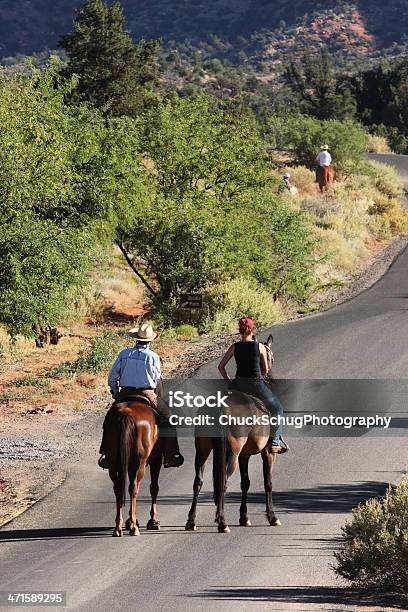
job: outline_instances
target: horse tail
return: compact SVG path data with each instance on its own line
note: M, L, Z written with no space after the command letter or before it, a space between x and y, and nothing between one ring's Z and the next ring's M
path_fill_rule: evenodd
M119 426L119 474L118 474L120 485L122 507L125 505L126 497L126 493L127 475L131 448L134 437L135 423L132 417L126 414L121 416Z
M222 430L220 437L212 437L213 455L213 475L214 501L216 506L223 505L224 503L226 480L227 450L227 442L225 432Z

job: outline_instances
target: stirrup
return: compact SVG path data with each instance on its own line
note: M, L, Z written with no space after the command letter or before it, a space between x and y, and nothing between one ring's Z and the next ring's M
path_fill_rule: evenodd
M272 453L277 454L283 454L289 451L289 447L282 437L280 437L280 443L278 444L271 444L271 449Z

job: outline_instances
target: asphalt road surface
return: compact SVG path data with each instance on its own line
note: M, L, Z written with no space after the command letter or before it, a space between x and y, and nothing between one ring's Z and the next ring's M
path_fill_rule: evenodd
M209 468L202 493L196 533L184 532L184 526L191 497L193 474L193 445L190 437L181 440L187 463L178 470L165 470L160 482L159 511L162 527L161 532L142 532L140 538L112 538L114 500L108 476L94 465L99 438L99 428L95 433L93 447L72 465L66 481L61 487L0 531L1 590L67 591L67 609L81 611L149 611L166 610L176 612L214 610L358 610L357 603L348 597L344 584L336 580L331 567L340 531L352 508L362 500L382 493L389 482L397 479L407 464L407 446L403 428L383 436L363 431L356 436L300 436L287 432L292 452L280 458L274 473L274 503L283 526L270 528L264 516L260 457L252 458L250 466L251 487L250 508L251 528L238 528L239 478L236 474L229 487L227 510L231 534L218 534L215 529ZM298 398L317 398L316 405L321 405L319 394L327 383L315 379L368 379L367 385L376 383L371 379L392 379L381 387L380 403L403 419L406 410L404 388L398 380L408 378L408 254L408 250L398 258L384 277L371 288L352 300L325 313L274 327L277 377L299 379ZM143 482L139 516L142 527L148 520L148 482ZM382 160L396 164L406 180L408 172L408 158L382 156ZM215 377L217 364L211 363L201 369L199 377Z

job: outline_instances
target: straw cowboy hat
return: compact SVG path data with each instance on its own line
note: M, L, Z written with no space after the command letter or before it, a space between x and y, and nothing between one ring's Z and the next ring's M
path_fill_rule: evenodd
M154 332L153 328L150 324L144 323L140 326L132 329L128 331L127 335L130 337L135 338L144 342L152 342L156 338L158 334Z
M321 150L328 150L329 148L330 147L326 144L321 146Z

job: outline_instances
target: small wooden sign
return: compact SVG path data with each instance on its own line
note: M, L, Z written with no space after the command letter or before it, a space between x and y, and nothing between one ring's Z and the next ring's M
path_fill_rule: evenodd
M202 308L203 304L203 298L202 294L191 294L188 293L180 295L180 300L179 307L182 309L198 309Z

